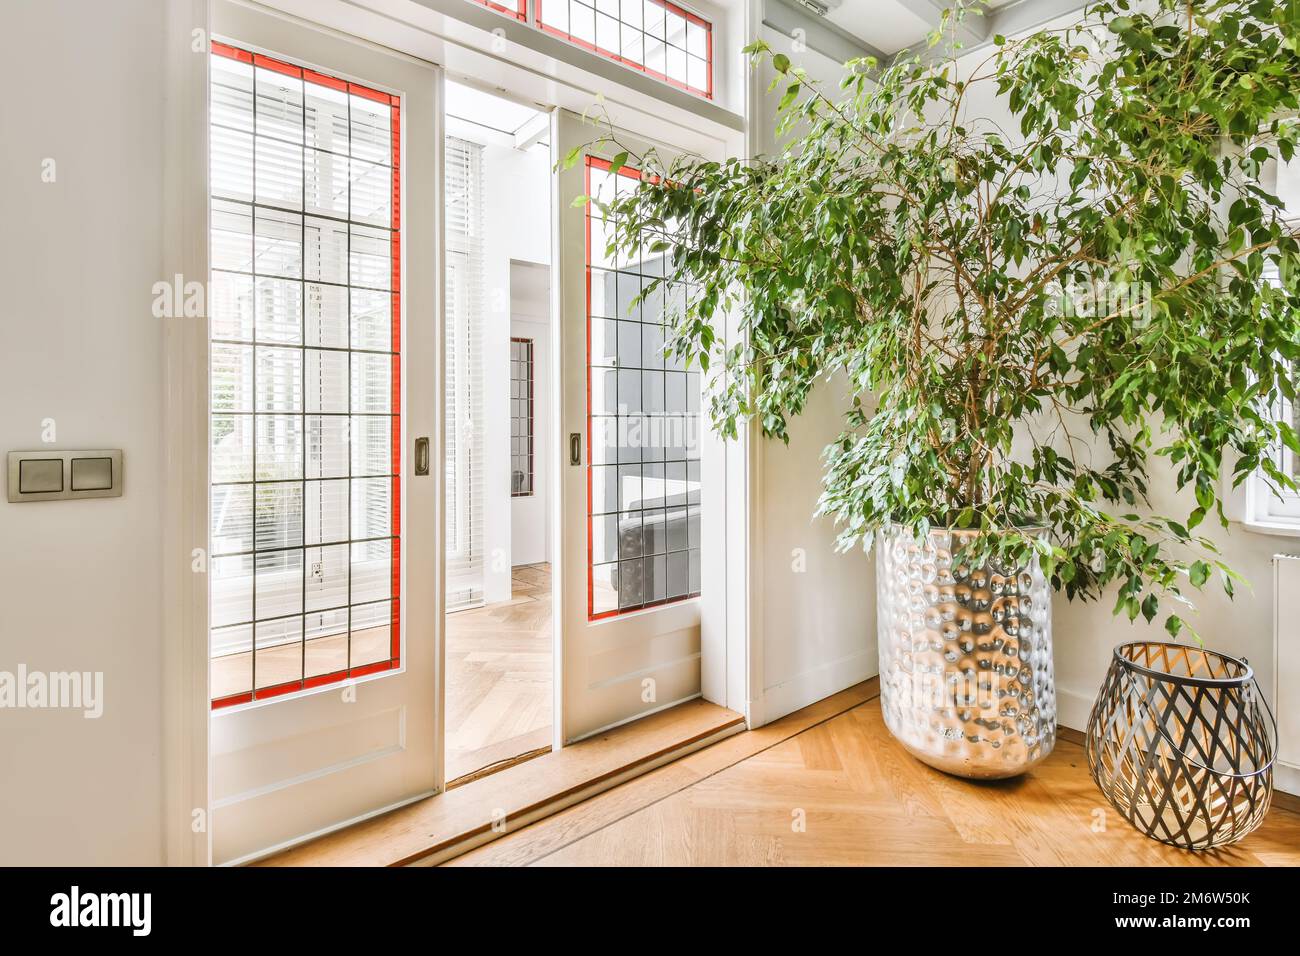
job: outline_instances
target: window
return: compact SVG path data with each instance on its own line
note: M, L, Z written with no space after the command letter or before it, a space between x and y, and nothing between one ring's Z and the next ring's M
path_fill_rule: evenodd
M1300 526L1300 495L1293 492L1274 493L1261 478L1256 481L1251 509L1255 521L1262 524L1280 524ZM1284 446L1279 446L1273 451L1274 461L1280 470L1300 483L1300 457ZM1282 399L1279 403L1276 413L1279 419L1285 421L1300 434L1300 406ZM1292 365L1293 379L1300 388L1300 362Z
M235 705L394 668L400 663L399 592L400 570L400 104L393 95L219 43L211 44L211 241L210 374L211 506L210 553L212 707Z
M482 146L448 135L445 142L446 325L446 365L445 490L447 609L457 610L483 603L484 569L483 367L484 283L484 151Z
M1300 495L1293 493L1274 493L1261 478L1256 478L1251 489L1248 511L1250 520L1261 525L1288 525L1300 528ZM1266 171L1266 183L1282 201L1291 226L1300 226L1300 159L1288 163L1274 161ZM1274 460L1279 469L1300 481L1300 458L1283 445L1274 450ZM1282 399L1275 412L1278 419L1289 423L1293 429L1300 431L1300 407ZM1276 284L1279 280L1275 269L1270 268L1266 279ZM1294 379L1300 387L1300 363L1293 366Z
M683 89L712 99L712 24L667 0L537 0L537 20L542 29Z
M686 368L680 358L664 355L665 314L679 314L692 288L680 284L652 283L664 274L664 253L631 260L610 260L605 253L612 224L602 219L595 204L587 205L588 508L589 616L593 620L642 608L695 597L700 594L700 373ZM641 174L624 166L616 175L607 161L587 158L587 195L608 201L618 191L634 188ZM644 301L631 304L644 291Z
M504 0L500 3L489 0L470 0L474 2L513 17L524 22L527 18L527 0L515 0L513 7L510 0Z
M511 430L511 497L528 497L534 494L534 343L532 338L511 338L510 346Z

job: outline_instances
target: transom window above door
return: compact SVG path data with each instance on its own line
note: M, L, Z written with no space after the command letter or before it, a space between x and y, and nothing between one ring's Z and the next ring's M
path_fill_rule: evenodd
M538 24L542 29L683 89L707 98L712 98L712 23L667 0L536 0Z
M508 15L522 21L527 20L527 0L502 0L502 2L494 2L494 0L470 0L470 1Z
M400 293L401 130L399 97L226 44L211 44L211 239L210 370L211 509L210 550L212 707L241 704L400 666Z
M515 19L667 83L707 99L713 99L713 22L669 0L534 0L534 11L530 20L527 0L466 0Z

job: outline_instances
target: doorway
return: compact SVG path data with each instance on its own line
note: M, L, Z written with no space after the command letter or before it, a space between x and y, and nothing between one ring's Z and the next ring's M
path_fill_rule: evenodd
M601 221L578 197L636 182L631 170L616 175L598 148L557 172L552 159L591 142L595 130L580 117L591 97L575 85L551 87L555 108L527 103L521 68L448 47L452 71L474 83L447 81L421 44L367 43L361 24L333 23L336 32L225 0L216 0L210 26L226 45L211 99L213 327L240 332L212 338L210 451L215 484L209 491L212 603L209 715L214 860L245 860L405 804L437 806L425 797L699 697L743 700L744 673L730 692L736 654L727 654L720 458L695 427L702 381L660 355L664 303L691 290L667 289L634 308L627 290L648 287L662 266L656 259L604 260ZM624 117L638 145L658 134L714 155L722 139L633 111ZM387 294L389 347L369 341ZM342 575L327 558L346 556L347 600L336 600ZM237 451L247 474L223 472ZM230 202L252 209L247 229ZM376 431L368 417L388 416L390 427ZM390 618L366 616L386 600ZM348 429L331 439L335 415ZM373 105L390 107L387 127Z
M464 83L448 81L446 88L446 488L447 542L446 693L446 778L451 786L549 751L552 738L553 659L550 479L551 414L550 381L551 161L547 113Z

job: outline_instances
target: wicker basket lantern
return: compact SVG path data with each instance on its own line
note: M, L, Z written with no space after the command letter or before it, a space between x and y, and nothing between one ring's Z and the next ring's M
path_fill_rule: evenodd
M1086 743L1090 774L1109 801L1134 827L1153 839L1186 849L1206 849L1238 841L1261 824L1271 801L1276 725L1247 662L1200 648L1162 642L1137 642L1117 647L1104 685L1089 718Z

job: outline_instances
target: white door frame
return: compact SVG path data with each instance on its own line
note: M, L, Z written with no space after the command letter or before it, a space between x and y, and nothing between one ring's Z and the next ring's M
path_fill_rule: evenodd
M210 803L207 576L191 571L196 549L204 548L208 532L208 365L206 323L178 318L165 320L166 418L164 619L164 830L165 860L169 865L210 865L211 845L206 823ZM581 112L594 104L592 75L566 61L553 60L540 69L531 50L523 64L493 52L493 36L435 16L409 0L267 0L267 5L304 24L444 66L449 78L470 75L532 103L544 94L547 107L561 106ZM165 275L206 275L208 256L208 72L206 47L211 21L210 0L168 0L164 185L167 198ZM758 479L758 444L752 431L721 447L724 503L716 512L726 543L726 565L714 570L719 600L705 607L709 627L702 634L702 693L705 699L742 713L754 726L761 717L750 713L750 694L761 693L761 650L751 626L759 600L750 571L757 567L750 532L758 511L752 483ZM750 155L750 143L743 119L725 122L646 97L642 84L624 86L601 82L603 105L613 121L671 139L676 131L684 149L719 142L730 155ZM729 35L748 36L762 20L753 0L734 14L742 19ZM553 460L558 466L563 453L558 432L553 435ZM560 537L554 534L552 560Z
M208 591L206 575L195 571L196 549L205 549L208 535L208 333L206 320L181 317L164 318L165 393L164 397L165 471L164 488L163 674L163 830L164 860L168 865L209 865L212 845L207 820L209 797ZM164 124L164 276L207 277L208 265L208 72L209 0L174 0L166 5L165 119Z

